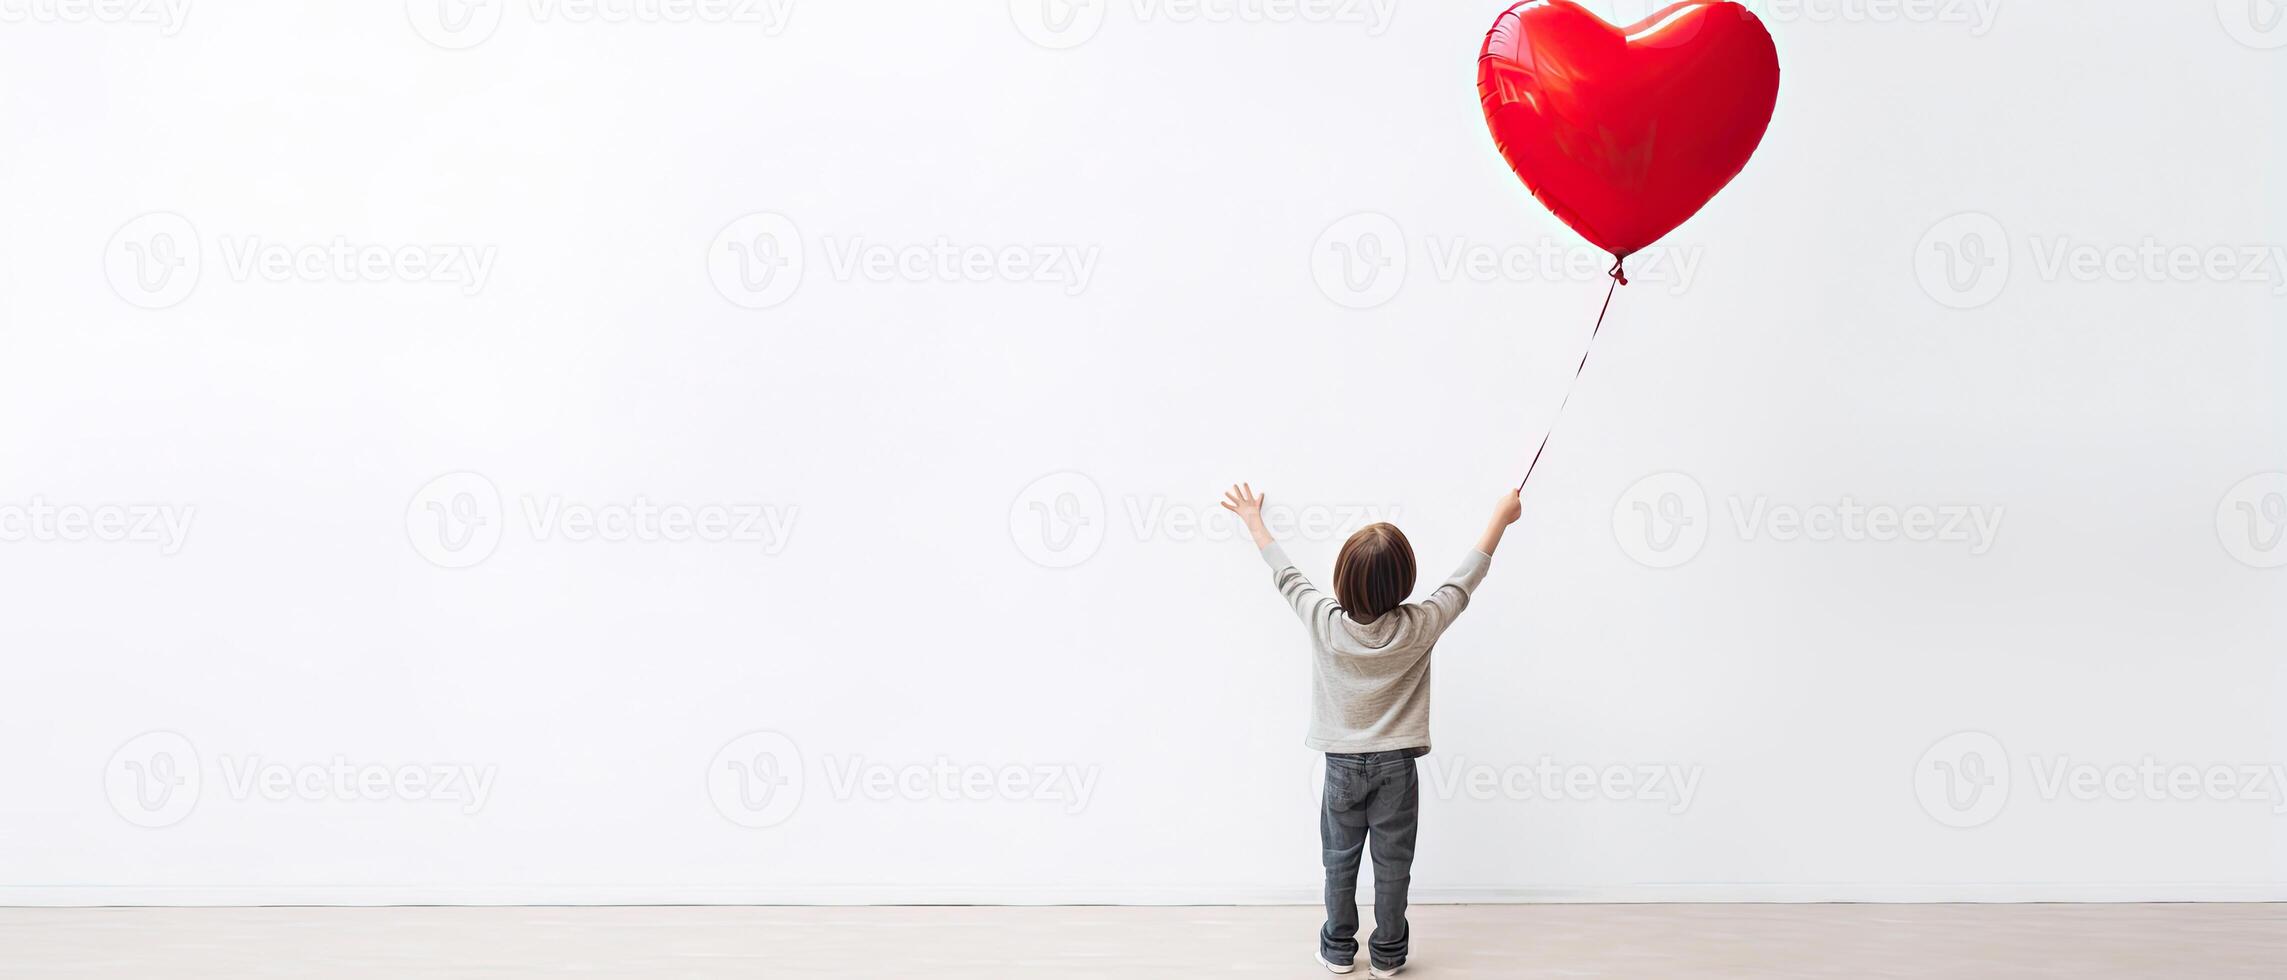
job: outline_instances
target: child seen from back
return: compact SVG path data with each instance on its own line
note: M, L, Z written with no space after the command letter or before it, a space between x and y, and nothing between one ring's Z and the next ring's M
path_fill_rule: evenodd
M1406 603L1415 585L1415 559L1409 542L1395 526L1381 522L1349 537L1336 558L1331 597L1315 588L1284 553L1262 521L1263 497L1244 484L1232 487L1222 505L1242 518L1273 575L1273 582L1307 628L1313 651L1313 714L1307 746L1326 755L1320 822L1326 920L1319 937L1318 962L1337 975L1351 972L1357 948L1356 878L1362 853L1370 849L1374 864L1376 928L1369 939L1371 977L1393 977L1408 959L1410 934L1405 915L1419 812L1416 760L1429 750L1430 659L1435 642L1470 602L1507 527L1519 518L1522 503L1514 490L1503 495L1487 528L1458 570L1420 603Z

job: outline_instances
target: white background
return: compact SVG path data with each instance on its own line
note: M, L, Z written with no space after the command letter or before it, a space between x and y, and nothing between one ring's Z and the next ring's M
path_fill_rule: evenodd
M1242 539L1180 530L1235 479L1334 520L1394 506L1431 580L1454 565L1552 417L1604 288L1600 262L1529 198L1490 147L1473 87L1476 46L1501 3L1401 2L1387 19L1208 20L1119 0L1050 35L1033 2L796 2L784 23L607 21L517 1L455 36L398 3L197 2L175 30L6 0L0 67L0 507L172 508L193 518L181 547L56 529L0 543L0 902L1314 901L1319 881L1303 638ZM1424 767L1684 766L1700 773L1689 807L1598 791L1581 800L1430 791L1414 883L1419 900L2287 898L2287 822L2270 799L2043 798L2034 764L2287 764L2287 578L2259 474L2282 472L2282 268L2250 281L2045 273L2058 247L2266 248L2287 243L2284 29L2261 33L2269 2L2002 4L1989 23L1952 5L1763 5L1786 72L1775 121L1754 163L1667 244L1697 262L1689 284L1647 276L1620 293L1603 344L1479 596L1436 654L1435 751ZM485 286L235 274L228 257L244 243L493 249ZM527 521L525 504L606 508L640 499L685 508L757 505L794 518L790 539L589 541ZM471 767L493 775L482 807L394 793L274 799L230 785L247 764L330 765ZM1993 540L1790 539L1732 516L1765 507L1980 508L2003 515ZM838 274L840 248L1095 249L1089 283ZM946 762L960 771L1072 766L1095 780L1085 807L1009 792L876 797L836 787L839 772ZM799 288L745 309L720 231L764 211L800 230ZM196 284L159 310L120 271L149 211L195 228ZM2006 805L1968 829L1929 779L1965 731L2006 747ZM1370 301L1318 274L1352 231L1396 227L1408 260ZM1999 235L2011 261L1974 309L1926 270L1963 228ZM752 731L793 759L770 812L742 812L723 750ZM1577 273L1440 274L1452 246L1579 255ZM1696 516L1698 551L1651 553L1634 504ZM432 501L487 519L496 548L442 552ZM1351 523L1287 533L1294 558L1320 577ZM168 811L145 808L155 746L180 765Z

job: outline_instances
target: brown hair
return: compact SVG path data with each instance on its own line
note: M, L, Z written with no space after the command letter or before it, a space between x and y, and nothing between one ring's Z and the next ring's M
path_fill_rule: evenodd
M1409 541L1397 527L1388 523L1375 523L1353 534L1342 547L1335 562L1334 588L1337 599L1353 620L1367 624L1404 603L1413 591L1416 573L1415 557Z

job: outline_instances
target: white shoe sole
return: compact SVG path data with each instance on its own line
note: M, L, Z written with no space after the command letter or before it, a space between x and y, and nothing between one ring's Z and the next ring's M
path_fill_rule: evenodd
M1336 964L1325 959L1322 954L1314 954L1314 959L1329 972L1339 975L1345 975L1351 973L1354 969L1354 964Z
M1394 977L1405 968L1401 965L1400 967L1390 969L1386 971L1377 967L1371 967L1369 971L1369 977L1379 980Z

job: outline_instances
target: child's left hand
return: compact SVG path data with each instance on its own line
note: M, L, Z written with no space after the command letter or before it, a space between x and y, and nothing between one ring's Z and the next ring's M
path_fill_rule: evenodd
M1251 524L1260 520L1261 508L1268 495L1258 495L1253 492L1250 484L1234 485L1226 492L1222 507L1235 513Z
M1259 495L1252 491L1251 484L1232 485L1220 506L1238 515L1253 537L1258 548L1266 547L1273 541L1262 520L1261 513L1267 495Z

